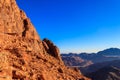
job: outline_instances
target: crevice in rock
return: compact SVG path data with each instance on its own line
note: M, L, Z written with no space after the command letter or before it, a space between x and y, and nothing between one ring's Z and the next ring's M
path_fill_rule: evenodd
M16 35L17 36L19 34L15 33L4 33L6 34L15 36Z
M9 51L16 56L20 58L23 56L20 54L18 49L16 48L12 48L14 49L8 49L8 51ZM6 48L6 50L7 50L7 49Z
M62 68L58 68L58 72L63 73L63 69Z
M26 77L20 74L21 73L16 73L18 72L14 70L12 72L12 79L15 80L25 80Z
M22 37L25 37L26 35L26 31L28 31L28 24L29 24L27 19L24 19L23 21L24 27L24 31L22 33Z

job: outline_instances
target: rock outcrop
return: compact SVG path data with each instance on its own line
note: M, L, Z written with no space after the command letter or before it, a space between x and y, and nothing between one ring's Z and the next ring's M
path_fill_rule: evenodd
M0 0L0 80L89 80L89 79L85 77L77 71L71 69L66 67L63 63L60 56L59 51L59 50L52 42L47 39L41 40L30 20L23 11L19 9L17 5L15 0Z
M43 40L43 45L45 49L47 52L48 53L59 60L61 60L59 48L58 50L57 46L54 45L50 40L46 39Z

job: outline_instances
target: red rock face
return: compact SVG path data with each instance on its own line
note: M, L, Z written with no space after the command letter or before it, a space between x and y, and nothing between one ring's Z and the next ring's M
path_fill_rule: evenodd
M23 36L29 38L39 39L39 37L36 32L33 26L30 21L26 16L25 14L21 9L20 11L17 5L16 6L15 0L1 0L0 3L0 28L1 26L0 32L5 34L14 35Z
M65 66L62 61L59 53L59 49L50 41L46 39L42 40L41 41L34 27L30 21L22 10L20 10L16 4L15 0L0 0L0 80L78 80L89 80L78 72L78 71L70 69Z

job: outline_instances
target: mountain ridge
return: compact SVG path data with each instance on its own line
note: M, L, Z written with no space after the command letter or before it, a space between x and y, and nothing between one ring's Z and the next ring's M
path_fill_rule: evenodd
M112 55L116 55L116 56L120 55L120 49L118 48L109 48L102 51L100 51L96 54L102 55L106 55L107 56Z
M71 53L60 53L65 55L66 54L72 54L70 55L74 54L78 55L79 54L101 54L102 55L101 51L102 52L103 52L111 50L118 51L119 53L120 49L120 48L116 48L110 47L112 48L107 48L99 51L97 52L87 53L87 52L75 53L69 52Z
M80 54L76 54L77 53L61 54L61 56L63 56L65 58L65 57L68 57L68 56L71 57L74 56L75 57L76 56L76 57L80 57L81 59L88 60L88 61L92 61L93 63L104 62L104 61L112 61L112 60L117 60L120 59L119 53L120 54L119 50L120 51L120 49L119 48L109 48L109 49L106 49L102 51L99 51L98 53L90 53L88 54L88 53L80 53ZM109 51L114 50L112 51L112 55L109 55ZM117 51L116 51L117 50ZM107 53L107 54L106 53ZM106 54L106 55L105 55ZM65 60L65 59L64 59Z

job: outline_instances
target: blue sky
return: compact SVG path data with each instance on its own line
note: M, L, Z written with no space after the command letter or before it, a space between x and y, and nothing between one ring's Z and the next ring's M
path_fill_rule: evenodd
M40 39L47 38L53 41L60 49L62 53L73 52L78 52L76 53L83 52L96 52L100 50L112 47L115 47L120 48L120 0L34 0L36 1L30 0L17 0L17 2L20 8L24 10L29 18L30 18L33 24L37 30L40 35Z

